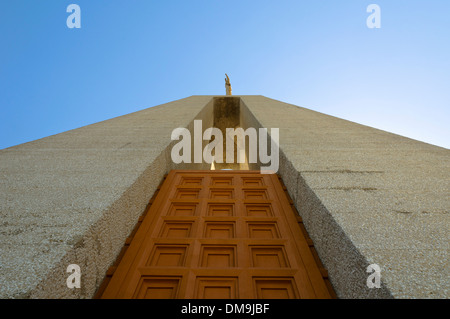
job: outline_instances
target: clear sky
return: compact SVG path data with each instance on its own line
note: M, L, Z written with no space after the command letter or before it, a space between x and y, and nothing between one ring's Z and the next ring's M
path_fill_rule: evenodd
M0 149L26 142L192 95L225 95L224 74L230 75L234 95L258 94L444 147L450 148L450 0L312 0L308 1L296 0L111 0L2 0L0 8ZM81 29L69 29L66 24L68 4L77 3L81 9ZM369 29L366 24L368 4L379 4L381 11L381 29Z

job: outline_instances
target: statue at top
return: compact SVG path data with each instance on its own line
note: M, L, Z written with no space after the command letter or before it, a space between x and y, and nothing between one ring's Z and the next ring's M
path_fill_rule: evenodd
M226 95L232 95L232 90L230 82L230 80L227 74L224 75L226 75L225 82L226 91Z

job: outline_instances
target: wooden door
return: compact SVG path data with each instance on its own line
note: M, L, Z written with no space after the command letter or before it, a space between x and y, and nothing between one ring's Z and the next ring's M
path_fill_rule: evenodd
M104 292L101 298L144 298L153 299L162 298L251 299L330 298L330 294L287 198L276 175L261 174L256 171L177 171L170 172L140 226Z

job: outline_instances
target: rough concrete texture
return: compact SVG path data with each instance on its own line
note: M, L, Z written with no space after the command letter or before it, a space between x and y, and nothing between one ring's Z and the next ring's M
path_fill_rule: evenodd
M280 128L280 173L326 268L339 297L345 298L449 298L449 271L448 254L449 250L450 176L450 150L421 142L260 96L247 97L243 95L241 103L253 117L253 125L269 128ZM365 268L374 263L381 267L382 288L369 289L366 284L368 274Z
M171 168L169 145L175 143L170 140L172 130L177 127L187 127L201 110L204 114L211 97L198 96L176 101L17 146L0 150L0 298L91 298L103 279L107 268L112 264L162 178ZM66 271L68 264L77 264L81 267L82 279L81 289L67 289L66 280L69 275Z
M260 96L240 96L240 127L280 128L280 173L326 268L338 296L344 298L449 298L449 278L448 274L450 151L389 133ZM185 126L193 133L193 119L203 119L203 130L214 124L214 96L194 96L187 98L0 151L0 298L92 298L103 279L107 268L112 264L162 178L171 169L209 169L207 163L174 165L170 156L171 148L177 141L170 141L172 129ZM366 267L373 262L381 267L382 289L368 289ZM67 289L68 264L78 264L82 271L81 289Z

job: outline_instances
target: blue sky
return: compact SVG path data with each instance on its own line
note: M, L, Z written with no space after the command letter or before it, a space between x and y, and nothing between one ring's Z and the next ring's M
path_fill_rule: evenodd
M191 0L187 1L119 0L4 0L0 7L0 149L26 142L192 95L225 95L224 72L230 76L234 95L258 94L444 147L450 147L450 1L446 0L343 0L279 1L253 0ZM68 29L66 7L73 2L81 7L81 29ZM373 2L381 7L381 29L368 29L366 7Z

